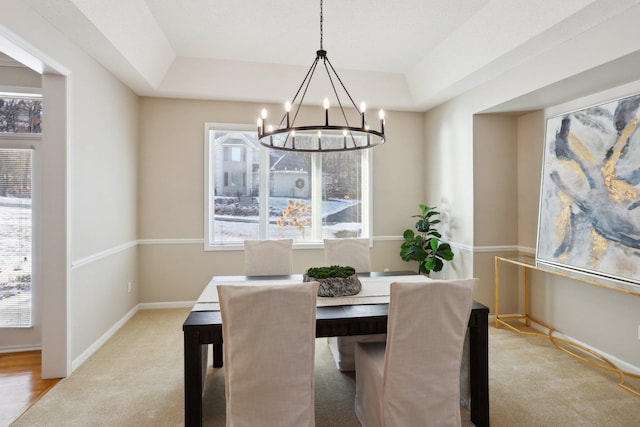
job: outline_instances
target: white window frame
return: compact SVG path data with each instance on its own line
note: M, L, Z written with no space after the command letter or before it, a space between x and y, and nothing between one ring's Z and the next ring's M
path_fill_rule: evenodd
M257 131L254 125L216 123L206 122L204 126L204 251L231 250L243 250L243 241L210 243L210 237L212 221L209 197L214 169L210 163L216 164L215 152L211 153L210 130L249 131ZM372 167L373 159L371 149L358 150L361 156L362 174L361 198L362 214L362 238L368 238L371 244L372 238ZM268 239L268 222L269 208L268 204L269 174L269 168L262 165L269 165L269 149L260 145L259 149L260 163L260 177L259 196L260 204L259 239ZM312 158L311 180L312 184L311 199L312 206L319 206L322 202L321 153L313 153ZM314 209L312 216L312 240L303 242L294 242L294 248L307 248L311 249L323 247L322 228L322 209Z

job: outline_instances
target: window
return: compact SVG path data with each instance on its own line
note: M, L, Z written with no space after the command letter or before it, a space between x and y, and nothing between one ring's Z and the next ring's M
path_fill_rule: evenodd
M319 243L325 238L370 237L370 150L324 153L299 153L268 149L259 144L256 131L244 126L205 124L206 177L205 196L205 247L211 249L226 245L239 245L246 239L267 239L292 238L297 244L308 243Z
M34 148L39 141L42 130L42 100L39 95L4 93L0 93L0 327L32 327L32 273L33 211L32 207L33 191Z

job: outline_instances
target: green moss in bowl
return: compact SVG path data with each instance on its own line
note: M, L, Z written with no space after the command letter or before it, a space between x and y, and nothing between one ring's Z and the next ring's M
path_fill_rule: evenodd
M350 266L344 266L332 265L334 266L322 267L317 267L309 268L306 273L307 276L312 277L316 279L321 279L332 278L336 277L347 278L355 274L355 269Z

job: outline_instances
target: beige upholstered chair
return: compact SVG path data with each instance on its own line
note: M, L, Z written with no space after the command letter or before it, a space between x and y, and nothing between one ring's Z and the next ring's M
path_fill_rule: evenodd
M354 268L357 273L366 273L371 271L371 267L369 243L369 239L363 238L359 239L324 239L324 251L325 263L327 266L336 265L348 265Z
M280 240L267 240L263 241L251 240L244 240L245 258L245 274L249 276L282 275L288 275L292 273L293 258L292 249L293 239L282 239Z
M227 427L254 426L315 427L314 396L314 370L317 282L311 282L306 284L250 286L217 285L222 316L224 367Z
M449 281L430 281L422 283L392 283L386 346L379 343L358 343L356 347L356 393L355 410L359 421L364 427L443 426L460 426L460 368L464 341L473 301L473 292L478 279Z
M326 265L347 265L355 268L357 273L367 273L371 271L369 239L363 238L359 239L324 239L324 256ZM373 334L371 335L335 337L329 337L327 341L337 367L341 371L353 371L355 367L354 355L356 342L384 342L386 339L386 334Z

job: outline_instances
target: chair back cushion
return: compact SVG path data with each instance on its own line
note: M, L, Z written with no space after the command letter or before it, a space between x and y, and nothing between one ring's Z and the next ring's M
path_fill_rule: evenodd
M429 281L422 283L392 283L382 390L382 417L384 426L408 426L412 425L455 426L460 425L460 368L465 335L473 302L473 295L478 279L465 280Z
M325 239L324 244L325 264L328 266L335 265L350 266L354 268L357 273L366 273L371 272L370 250L369 245L369 239L364 238L360 239Z
M281 239L279 240L267 240L263 241L253 240L244 240L245 256L245 274L249 276L282 275L291 275L293 262L292 247L293 239Z
M297 427L315 426L314 403L314 372L316 301L319 283L313 282L303 284L251 286L217 285L222 318L225 389L227 426L247 426L272 425Z

